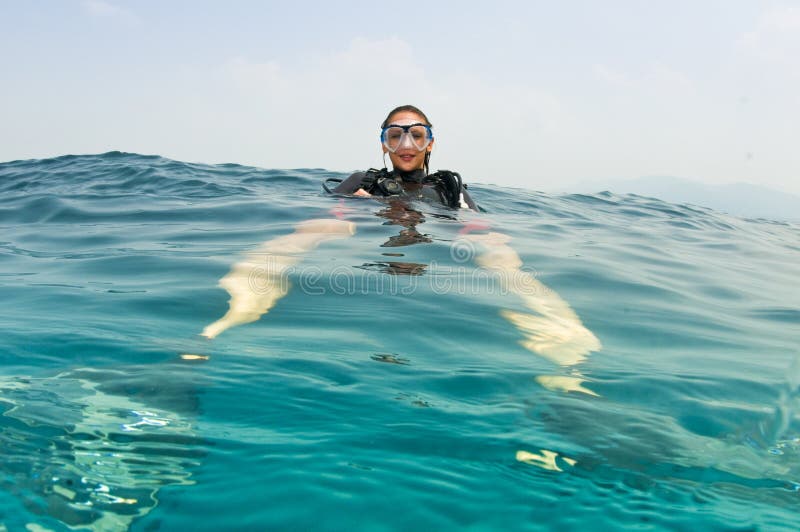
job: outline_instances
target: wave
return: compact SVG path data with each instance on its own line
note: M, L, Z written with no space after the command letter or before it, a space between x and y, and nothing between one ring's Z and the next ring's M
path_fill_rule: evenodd
M640 497L648 504L603 518L610 529L641 525L640 519L656 519L665 528L678 528L704 514L700 528L721 528L736 520L754 527L791 516L798 486L798 367L790 368L800 342L800 229L796 223L738 218L705 208L610 192L558 195L470 182L470 193L487 212L477 213L418 203L398 214L381 201L325 195L322 180L344 175L322 169L264 169L232 164L206 165L129 152L0 163L0 296L9 312L0 314L0 381L6 494L0 504L28 516L2 524L24 526L44 516L72 526L125 527L149 518L153 527L181 528L205 508L228 508L244 500L304 500L348 518L353 500L375 508L400 502L449 529L466 524L495 529L531 521L531 509L562 504L566 511L540 516L556 528L595 521L594 509ZM305 506L250 508L250 522L281 528L308 517ZM391 514L364 513L366 521L406 527ZM156 507L168 497L187 497L195 503ZM92 457L110 447L117 453L105 462Z

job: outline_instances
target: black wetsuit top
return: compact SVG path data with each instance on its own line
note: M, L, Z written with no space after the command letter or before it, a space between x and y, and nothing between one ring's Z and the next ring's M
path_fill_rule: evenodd
M434 185L422 182L426 176L424 170L420 169L409 173L397 171L388 172L388 176L392 178L400 184L403 190L398 196L413 199L421 199L446 204L445 200ZM340 183L332 192L340 194L354 194L359 188L363 188L362 184L368 172L356 172ZM478 207L467 191L466 186L461 187L461 205L477 211ZM374 195L386 195L377 186L367 191Z

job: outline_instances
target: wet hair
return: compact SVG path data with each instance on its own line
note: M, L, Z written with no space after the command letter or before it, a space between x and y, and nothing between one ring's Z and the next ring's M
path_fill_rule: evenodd
M403 105L397 107L390 111L386 118L381 125L381 129L385 128L389 123L392 116L397 113L402 112L412 112L417 114L421 116L429 127L433 127L425 114L418 108L412 105Z
M421 116L428 127L433 127L426 115L418 107L411 105L401 105L391 110L381 125L381 129L385 128L390 122L391 117L396 113L405 112L412 112ZM430 152L428 151L425 155L424 163L423 167L426 175L429 174L429 168Z

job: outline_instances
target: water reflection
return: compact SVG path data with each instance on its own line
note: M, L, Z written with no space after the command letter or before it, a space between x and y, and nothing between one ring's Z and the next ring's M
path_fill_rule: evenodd
M387 207L377 212L375 215L386 219L385 225L398 225L403 227L399 234L391 237L380 246L383 247L399 247L412 245L422 243L429 243L433 241L428 235L419 232L416 228L416 226L425 222L425 216L419 211L408 206L405 202L394 200L389 202Z
M370 271L376 271L390 275L413 276L420 276L425 274L427 270L427 265L419 263L410 262L388 261L383 262L366 263L356 268Z
M190 378L165 380L162 367L157 375L143 375L143 369L127 368L123 371L83 369L68 372L49 378L0 377L0 425L0 450L3 458L3 490L18 497L30 512L58 520L66 526L104 530L126 530L135 519L146 514L158 504L157 493L162 486L192 484L191 470L199 465L203 452L194 424L197 408L197 396Z
M536 377L536 381L543 387L554 391L567 392L577 392L598 397L598 394L584 386L585 379L581 376L541 375Z
M553 451L542 449L539 454L521 450L517 451L515 458L518 461L539 467L547 470L560 472L564 470L557 464L557 460L563 464L574 466L578 461L564 456L559 456L559 454Z

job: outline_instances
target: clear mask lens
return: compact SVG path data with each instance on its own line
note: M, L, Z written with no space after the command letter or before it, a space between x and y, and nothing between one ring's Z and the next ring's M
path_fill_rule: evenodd
M422 151L430 144L433 138L432 132L429 126L418 123L409 125L390 125L383 129L381 135L381 139L383 144L389 151L393 153L402 148L411 148Z

